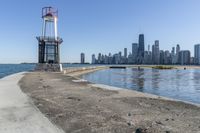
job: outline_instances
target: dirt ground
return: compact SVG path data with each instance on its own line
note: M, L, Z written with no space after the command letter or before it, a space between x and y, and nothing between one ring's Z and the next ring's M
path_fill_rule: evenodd
M67 133L143 133L196 133L200 132L200 107L182 102L167 100L157 97L141 96L134 91L122 90L108 90L96 87L92 87L89 83L72 82L76 78L59 73L31 72L33 73L28 73L20 80L19 84L23 92L30 96L35 104L43 114L49 118L54 123L61 128Z

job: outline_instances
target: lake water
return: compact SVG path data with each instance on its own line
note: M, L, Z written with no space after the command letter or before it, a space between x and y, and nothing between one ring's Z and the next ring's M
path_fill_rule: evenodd
M129 68L125 69L110 69L102 70L87 74L82 76L82 78L94 83L104 84L119 87L137 91L149 93L157 95L162 96L168 97L181 100L197 103L200 103L200 70L196 69L179 70L177 69L169 70L147 69L143 69L139 70L136 68Z
M34 70L35 66L35 64L0 64L0 78L2 78L8 75L24 71L29 71ZM63 68L68 67L83 67L92 66L89 64L63 64Z
M196 69L179 70L173 69L175 70L169 70L147 69L143 69L139 70L135 68L129 68L125 69L110 69L102 70L87 74L82 76L82 78L83 78L94 83L98 83L103 84L119 87L128 89L135 90L142 92L145 92L162 96L164 96L177 99L196 103L200 103L200 70ZM35 65L36 64L0 64L0 78L4 77L8 75L24 71L29 71L34 69ZM91 65L69 64L63 64L63 67L81 67L89 66Z
M33 64L0 64L0 78L2 78L8 75L24 71L29 71L34 69L35 65Z

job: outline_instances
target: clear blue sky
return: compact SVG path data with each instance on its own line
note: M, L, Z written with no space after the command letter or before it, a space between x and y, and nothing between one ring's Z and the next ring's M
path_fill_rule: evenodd
M61 47L61 62L80 62L80 53L83 52L86 54L86 61L91 61L91 54L95 53L96 54L100 52L104 54L113 53L123 51L123 47L127 47L129 52L131 51L131 43L138 41L138 33L144 33L145 37L145 48L147 49L148 44L152 45L156 39L160 40L160 48L166 50L166 49L171 50L171 47L179 43L182 49L190 49L193 55L194 44L200 43L200 0L0 0L0 10L1 14L0 21L0 63L37 62L37 41L35 37L41 34L42 21L41 16L41 8L45 6L52 6L58 8L59 12L59 19L58 24L59 34L63 39L64 41Z

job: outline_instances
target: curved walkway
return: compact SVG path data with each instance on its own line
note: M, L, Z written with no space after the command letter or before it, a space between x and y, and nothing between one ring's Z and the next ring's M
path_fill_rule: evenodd
M18 81L23 77L23 73L20 73L12 75L6 77L2 79L0 79L0 133L64 133L63 130L62 130L58 128L54 125L36 108L31 101L28 96L25 95L20 89L18 85Z

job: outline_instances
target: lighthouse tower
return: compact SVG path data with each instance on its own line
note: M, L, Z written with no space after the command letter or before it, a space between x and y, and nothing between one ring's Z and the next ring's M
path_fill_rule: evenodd
M58 36L57 25L58 15L58 11L51 7L45 7L43 8L42 9L42 17L43 21L42 30L42 35L37 37L36 37L38 41L38 65L36 66L36 70L56 71L61 71L62 67L60 64L60 44L64 41Z

